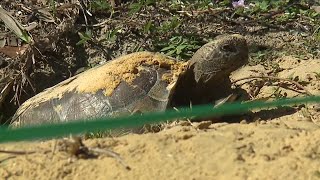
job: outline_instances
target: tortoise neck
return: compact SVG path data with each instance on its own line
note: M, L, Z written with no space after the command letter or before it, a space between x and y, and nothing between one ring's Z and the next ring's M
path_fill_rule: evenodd
M186 73L182 75L178 81L175 89L172 95L171 102L168 104L172 107L177 107L190 106L190 102L193 105L206 104L210 103L214 104L214 101L221 98L226 97L231 94L231 83L229 77L227 76L211 79L207 82L197 81L195 79L195 75L193 69L187 69Z
M193 95L197 86L197 84L194 77L194 73L193 70L188 68L185 73L180 76L175 88L173 91L172 95L171 102L169 102L170 107L179 107L188 106L193 100Z

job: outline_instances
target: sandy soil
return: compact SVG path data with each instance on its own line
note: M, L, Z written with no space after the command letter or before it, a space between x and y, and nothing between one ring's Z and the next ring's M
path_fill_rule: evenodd
M104 151L109 149L119 154L130 168L130 170L116 159L102 152L96 153L96 157L86 158L76 157L61 147L67 142L60 140L53 140L41 142L28 142L1 144L0 150L34 152L26 155L21 155L9 153L0 153L0 177L7 179L135 179L278 179L320 179L320 140L316 137L320 136L320 130L317 125L319 120L316 106L309 105L302 107L295 107L289 111L267 110L254 113L252 121L243 120L238 123L216 123L205 126L206 122L186 125L182 123L166 129L158 133L150 133L141 135L133 134L115 138L105 138L89 139L82 142L86 147L98 149ZM289 56L274 61L281 69L277 77L294 79L300 82L307 82L304 86L310 93L319 94L320 86L316 73L320 68L320 59L299 60ZM265 83L256 93L252 94L252 85L261 83L251 81L241 86L255 99L270 97L274 95L292 97L297 95L302 96L303 89L300 93L288 89L298 89L288 83L285 89L281 87L281 81L277 81ZM238 79L250 75L270 75L270 72L261 65L255 66L246 66L233 74L232 79ZM274 91L275 87L280 87L279 91Z

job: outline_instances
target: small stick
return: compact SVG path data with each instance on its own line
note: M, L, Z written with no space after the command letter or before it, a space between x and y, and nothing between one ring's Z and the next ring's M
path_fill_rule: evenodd
M0 160L0 164L10 159L16 158L16 156L11 156L7 157L3 159Z
M4 150L0 150L0 153L5 153L9 154L22 155L32 154L36 152L37 151L28 151L30 152L26 151L18 151Z
M36 92L36 90L32 83L30 78L29 77L25 72L21 71L22 78L23 76L27 81L32 89L35 94Z
M102 153L114 158L128 170L131 170L131 167L125 163L125 161L121 158L119 154L110 150L106 149L94 148L89 148L89 151L97 153Z
M306 94L310 96L313 96L313 94L309 92L306 88L297 82L293 80L289 79L276 77L272 76L249 76L251 77L246 77L238 79L232 82L233 84L240 81L248 79L259 79L257 78L264 79L273 79L283 81L287 81L295 85L299 88L305 91Z

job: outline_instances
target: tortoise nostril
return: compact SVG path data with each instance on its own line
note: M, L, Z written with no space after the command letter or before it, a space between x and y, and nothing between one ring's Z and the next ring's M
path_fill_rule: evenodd
M224 45L221 47L222 51L229 52L237 52L237 50L235 46L230 44L225 44L227 45Z

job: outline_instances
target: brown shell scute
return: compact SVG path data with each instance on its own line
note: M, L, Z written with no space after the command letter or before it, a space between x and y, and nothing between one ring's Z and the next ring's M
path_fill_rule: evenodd
M111 96L113 92L122 81L130 84L139 76L141 71L146 67L150 66L168 69L168 73L162 75L162 79L170 84L174 84L177 80L180 74L186 71L187 63L177 61L172 58L159 53L147 52L137 52L117 58L103 65L96 67L90 69L66 80L42 92L25 102L19 109L17 113L21 113L26 110L37 106L41 103L53 99L61 99L66 93L75 92L79 94L84 93L89 93L94 94L101 90L106 96Z

